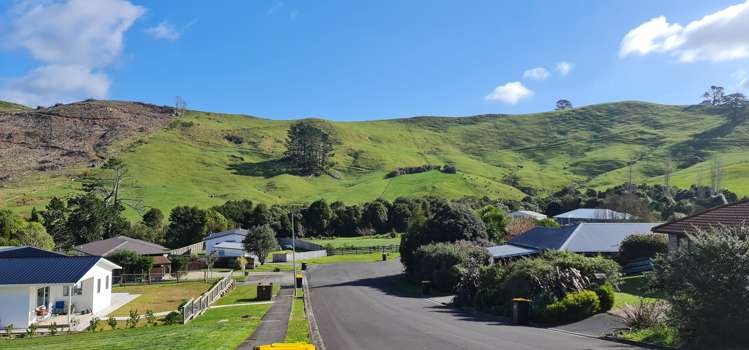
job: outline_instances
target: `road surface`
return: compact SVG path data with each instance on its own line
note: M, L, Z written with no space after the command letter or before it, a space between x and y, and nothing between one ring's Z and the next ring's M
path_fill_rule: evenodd
M479 350L582 349L638 349L626 345L539 328L512 326L490 317L478 316L451 308L425 298L410 296L399 291L393 284L395 276L401 273L401 265L397 260L384 263L367 263L320 265L312 267L308 275L312 307L326 350L433 349L437 350L474 349Z

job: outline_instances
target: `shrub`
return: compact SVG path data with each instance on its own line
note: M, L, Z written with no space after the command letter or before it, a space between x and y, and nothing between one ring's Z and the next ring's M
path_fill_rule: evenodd
M113 317L109 317L107 321L107 323L110 327L112 330L116 330L116 329L118 325L117 320Z
M705 231L698 231L689 235L690 243L672 253L657 257L654 265L655 269L656 285L662 286L665 297L670 305L669 320L678 329L680 338L684 343L697 348L741 348L749 344L749 318L746 313L749 308L749 294L746 289L749 272L749 225L740 227L720 227Z
M228 141L238 145L243 143L244 141L244 139L240 136L228 134L226 135L224 135L224 139Z
M141 317L138 312L138 310L130 310L129 313L129 317L126 323L129 328L135 328Z
M434 289L445 291L453 291L460 277L460 272L451 269L455 266L460 264L472 262L479 265L484 265L488 264L491 258L486 249L480 246L475 245L470 242L457 242L453 244L447 243L435 243L419 247L414 254L414 262L418 269L413 276L418 280L432 280Z
M510 299L501 287L502 282L506 277L509 272L508 268L499 264L481 267L479 273L479 286L474 298L474 304L477 308L491 312L501 314L505 313L504 306L508 303Z
M622 309L625 323L631 330L640 330L653 327L664 322L666 318L666 314L667 306L661 301L651 302L647 302L641 299L637 305L626 304Z
M653 258L658 254L662 254L668 251L667 239L664 235L656 234L636 234L627 237L621 242L620 249L620 257L624 262L646 258Z
M52 322L50 326L49 325L48 330L50 334L51 335L56 335L58 331L57 323L56 322Z
M36 333L38 328L38 324L37 323L33 323L27 328L26 332L28 337L32 337L35 336ZM92 320L97 319L95 318L91 320L94 321Z
M600 311L605 312L611 310L615 302L615 291L613 287L609 284L604 284L593 290L598 296L600 303Z
M100 322L100 318L96 317L94 317L89 321L89 325L87 329L87 330L91 332L95 332Z
M182 322L182 316L181 312L173 311L166 315L164 320L164 324L169 325L177 324Z
M554 323L562 323L578 321L590 316L598 312L600 308L600 302L596 293L589 290L582 290L584 291L570 293L566 295L561 299L546 306L544 313L544 319L549 322Z

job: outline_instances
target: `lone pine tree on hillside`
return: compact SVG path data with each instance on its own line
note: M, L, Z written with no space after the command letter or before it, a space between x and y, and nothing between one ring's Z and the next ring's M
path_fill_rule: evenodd
M333 149L334 141L329 132L320 125L311 121L302 121L292 125L288 131L288 137L286 142L287 150L285 155L298 169L303 175L320 175L326 171L329 167L330 159L333 155Z

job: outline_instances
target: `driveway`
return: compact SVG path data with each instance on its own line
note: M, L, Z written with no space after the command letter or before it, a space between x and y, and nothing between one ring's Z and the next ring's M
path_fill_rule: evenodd
M431 300L402 293L393 284L394 278L401 273L402 266L397 260L387 262L325 265L313 266L308 274L312 307L326 350L432 349L441 350L468 349L487 350L576 349L638 349L625 345L546 329L506 325L501 319L475 315L448 307Z

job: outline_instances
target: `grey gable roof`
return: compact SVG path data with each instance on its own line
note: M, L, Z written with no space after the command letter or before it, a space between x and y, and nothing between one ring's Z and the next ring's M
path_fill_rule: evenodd
M87 243L76 247L76 250L80 251L86 254L97 256L108 256L115 252L125 250L132 251L140 255L159 255L168 253L168 249L160 245L153 243L125 236L117 236L108 239L100 240Z
M102 258L98 256L60 256L56 257L18 258L4 258L0 259L0 285L35 284L60 284L67 283L72 284L77 282Z
M596 220L628 220L633 217L631 214L614 211L609 209L589 208L579 208L574 210L570 211L554 216L554 218L563 219L573 219Z
M559 249L580 224L565 226L560 228L536 227L511 239L508 243L519 246L541 250L554 249Z
M218 238L230 235L236 234L240 235L245 236L248 234L248 230L240 228L234 228L236 229L231 229L226 231L211 233L207 236L206 236L204 240L206 240Z

